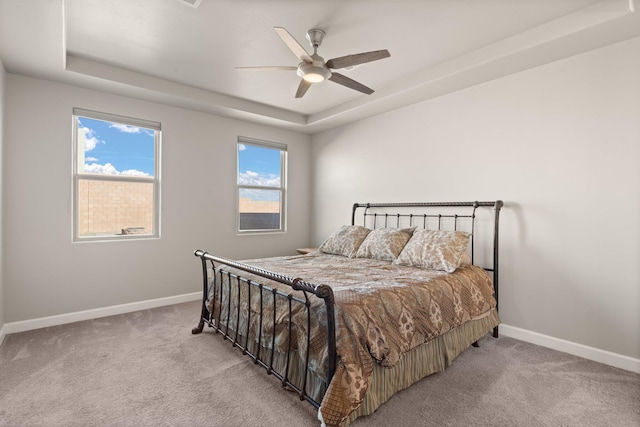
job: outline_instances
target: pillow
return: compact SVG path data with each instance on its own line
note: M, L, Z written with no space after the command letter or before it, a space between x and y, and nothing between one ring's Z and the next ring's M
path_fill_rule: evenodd
M470 233L456 231L417 230L413 235L393 264L412 266L445 271L450 273L456 270L460 265L463 253L465 252L468 245Z
M386 228L374 229L369 233L356 253L356 258L370 258L382 260L394 261L400 253L413 234L415 227L402 229L392 228Z
M340 255L350 257L354 257L363 241L371 231L370 229L360 226L350 226L344 225L337 230L331 235L320 245L319 250L325 253Z
M465 250L462 255L460 261L460 266L467 266L472 265L471 255L467 252Z

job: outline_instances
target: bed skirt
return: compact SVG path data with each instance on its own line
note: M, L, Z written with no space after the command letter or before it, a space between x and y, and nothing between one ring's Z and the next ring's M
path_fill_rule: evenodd
M493 309L483 317L470 321L404 354L397 364L392 367L387 368L375 363L369 388L362 404L344 420L340 426L345 427L357 418L371 414L395 394L431 374L445 370L456 357L478 340L494 329L500 322L497 311ZM325 395L327 388L325 376L319 376L308 373L305 385L306 393L319 403ZM292 352L289 370L289 378L292 383L303 385L304 364L296 352ZM277 352L272 355L270 349L262 348L261 353L265 360L271 360L274 368L278 371L284 372L286 363L286 354ZM249 342L249 349L252 353L257 351L257 344Z
M431 374L442 371L449 366L456 357L500 323L497 310L493 309L485 317L470 321L406 353L394 367L387 368L375 363L370 385L364 400L360 407L356 410L342 423L340 427L346 427L357 418L371 414L395 394Z

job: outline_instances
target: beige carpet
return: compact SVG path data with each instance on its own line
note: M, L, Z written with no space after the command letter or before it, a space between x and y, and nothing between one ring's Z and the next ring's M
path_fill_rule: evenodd
M0 348L0 426L318 426L315 409L280 387L279 383L207 328L202 335L191 335L190 330L197 322L199 302L172 306L10 335ZM352 426L640 426L640 375L504 337L497 339L487 337L480 341L481 347L467 349L446 372L433 375L395 396L371 416L357 420Z

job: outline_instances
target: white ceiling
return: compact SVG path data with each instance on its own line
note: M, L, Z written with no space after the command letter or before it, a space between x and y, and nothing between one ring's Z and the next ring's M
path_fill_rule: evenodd
M28 75L232 117L236 117L312 133L356 120L639 35L640 21L631 0L291 0L202 0L197 9L179 0L0 0L0 56L7 72ZM326 59L372 50L388 49L392 57L340 72L376 90L369 96L328 81L314 85L301 100L293 98L300 78L293 71L237 71L235 66L296 65L299 61L275 33L273 26L283 26L304 46L312 51L305 37L307 29L320 28L327 33L318 53Z

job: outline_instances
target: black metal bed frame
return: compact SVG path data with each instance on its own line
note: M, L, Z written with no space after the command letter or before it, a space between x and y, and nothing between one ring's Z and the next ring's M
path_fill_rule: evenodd
M202 332L205 324L222 334L224 339L230 341L257 364L265 368L268 375L272 374L281 381L283 387L288 387L296 392L301 400L306 400L318 409L321 404L306 392L306 382L309 371L309 358L310 326L313 321L310 310L311 298L319 298L323 300L327 316L327 341L328 359L326 377L326 385L330 383L336 367L335 311L333 290L329 286L310 283L300 278L295 278L255 267L244 263L213 255L198 248L194 253L201 261L203 280L202 285L203 293L200 319L197 327L191 329L194 335ZM443 222L453 221L453 229L457 231L459 221L466 219L471 222L471 257L473 262L475 250L475 229L476 209L480 207L494 207L493 242L493 265L484 269L493 272L494 293L497 305L498 299L498 274L499 212L503 205L501 200L489 202L397 203L354 203L352 211L351 225L355 225L356 211L364 207L362 215L364 226L368 221L373 223L372 228L376 228L378 221L384 220L383 226L388 227L390 221L395 221L396 227L400 227L402 222L408 220L408 226L417 226L416 222L422 220L423 228L427 228L427 221L437 219L438 223L438 230L442 229ZM288 350L284 370L278 370L274 365L275 339L275 330L272 334L271 351L266 351L266 355L262 354L260 345L254 352L250 348L250 339L262 343L262 327L265 316L272 315L275 329L276 309L278 301L288 305ZM303 305L306 315L306 342L307 354L299 357L304 361L304 372L302 384L293 383L290 378L292 323L293 304ZM249 302L252 290L260 293L260 300L258 337L250 337L249 327L251 312L247 303L247 331L230 330L229 323L233 315L236 320L236 325L240 325L241 287L246 287ZM466 214L450 213L442 214L385 213L377 213L376 209L439 208L467 208L471 208L471 212ZM295 293L287 293L225 270L224 265L289 286ZM213 300L219 302L219 313L210 313L207 307L207 300L209 296L209 279L207 269L208 261L213 271L212 282L220 281L219 293L216 286L211 287ZM273 309L271 313L264 313L264 291L273 297ZM231 287L233 282L238 287L236 309L232 313L231 302ZM222 306L224 291L228 292L228 303L226 307ZM226 310L226 324L222 324L222 310ZM498 326L493 329L493 336L498 338ZM227 281L227 288L222 287L225 277Z
M302 385L291 383L289 376L291 353L291 320L294 303L304 305L307 316L307 349L309 349L311 316L310 305L310 293L324 300L327 316L328 353L327 384L331 382L336 366L336 352L334 298L333 290L328 285L318 285L306 282L300 278L294 278L224 258L215 256L201 250L195 250L194 255L201 258L203 281L203 296L201 317L197 327L191 329L194 335L202 332L205 324L215 329L215 332L222 333L224 338L232 342L234 347L239 347L244 354L252 358L255 364L259 364L267 370L267 374L272 374L282 382L283 387L289 387L299 394L300 400L306 400L318 409L321 404L306 393L306 379L309 372L309 350L305 356L305 373ZM251 290L255 288L260 294L259 335L256 342L260 343L264 316L263 294L265 290L273 295L273 309L271 314L275 325L277 298L286 299L289 309L288 351L286 355L286 366L283 373L274 368L274 350L264 359L260 353L260 345L255 353L249 350L249 329L251 310L247 310L248 317L244 343L238 338L239 330L229 332L229 321L225 325L221 325L222 303L216 319L215 313L210 313L206 305L209 292L207 269L207 260L212 264L213 280L219 280L223 284L223 275L227 276L229 285L228 292L231 293L230 286L234 279L239 287L243 284L247 286L248 295L247 299L251 301ZM225 270L214 263L228 266L290 286L293 290L302 292L303 298L299 297L242 277ZM213 292L212 299L222 302L224 290L221 285L219 295L217 295L217 286L212 286ZM231 317L231 299L229 297L226 317L228 321ZM240 292L238 292L236 319L240 317ZM275 348L275 330L272 334L271 350Z

